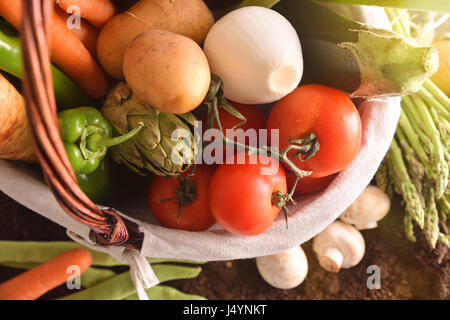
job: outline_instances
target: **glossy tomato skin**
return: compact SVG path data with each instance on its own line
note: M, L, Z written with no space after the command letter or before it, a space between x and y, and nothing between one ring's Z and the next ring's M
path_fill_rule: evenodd
M314 178L309 176L303 178L298 181L295 191L295 194L303 194L301 195L313 194L323 190L333 181L337 174L332 175L318 178ZM292 188L295 180L293 175L287 174L287 179L288 191Z
M270 175L265 175L261 174L261 169L270 167L269 157L253 155L247 156L245 164L226 164L220 165L211 178L209 193L210 197L210 204L213 215L219 224L226 230L235 234L247 236L261 234L271 226L281 209L272 204L272 193L279 191L285 193L287 190L285 172L281 165L276 166L276 170L273 170ZM251 164L251 161L255 161L255 164Z
M269 115L267 126L268 130L279 129L280 150L289 145L289 138L305 138L310 132L315 133L320 144L320 149L316 155L305 161L293 158L293 162L301 169L313 172L311 176L317 178L327 176L341 171L347 167L355 157L359 149L361 140L361 120L357 109L353 103L343 92L326 86L314 84L308 84L297 88L291 93L277 102Z
M200 231L208 229L215 224L215 220L212 215L210 209L208 191L210 179L214 170L211 166L201 165L197 165L195 169L193 179L195 186L197 197L193 202L184 207L179 218L176 215L178 208L178 202L173 200L161 201L165 199L177 198L176 191L179 185L179 180L175 177L167 177L155 176L152 181L149 188L148 199L150 210L157 221L163 226L170 228L191 231ZM190 171L189 170L181 175L184 179Z

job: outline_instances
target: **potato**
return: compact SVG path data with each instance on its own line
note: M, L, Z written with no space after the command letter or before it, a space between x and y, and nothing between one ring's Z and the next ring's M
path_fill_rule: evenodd
M117 80L123 80L123 71L122 67L124 54L126 49L134 38L141 33L150 29L156 29L169 31L183 35L192 39L201 45L214 22L214 18L211 12L202 0L141 0L128 10L112 18L102 29L97 42L97 55L100 62L107 73Z
M25 103L24 99L11 83L2 75L0 73L0 98L2 102L0 105L0 159L20 160L28 162L36 162L37 158L34 149L32 139L32 134L30 130L27 118Z
M171 32L160 30L148 30L137 37L132 41L125 53L123 67L125 78L129 86L136 95L154 107L164 112L179 114L189 112L201 104L208 92L211 76L207 58L198 44L189 38Z

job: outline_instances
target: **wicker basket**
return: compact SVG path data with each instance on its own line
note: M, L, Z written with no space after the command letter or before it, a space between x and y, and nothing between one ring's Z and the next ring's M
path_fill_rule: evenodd
M23 14L21 34L25 75L23 83L23 88L36 151L49 189L55 198L43 197L49 202L56 201L70 217L90 228L90 239L98 245L101 250L116 247L137 249L142 255L158 257L203 260L225 260L254 257L278 252L307 241L336 219L343 210L354 201L371 180L390 145L399 115L400 105L398 99L365 102L360 108L363 130L363 139L361 149L355 160L345 171L341 172L327 189L315 195L299 199L298 203L290 207L291 219L287 230L282 218L277 219L271 228L262 235L251 237L239 237L231 234L220 228L195 233L164 228L155 224L146 223L126 216L111 208L99 208L85 195L79 187L59 134L57 120L57 112L50 72L49 41L49 23L53 0L23 0ZM30 179L24 178L12 186L0 180L0 189L39 213L45 215L42 203L34 203L28 194L20 194L19 187L29 183ZM0 161L0 175L14 176L14 166Z
M100 245L123 245L138 249L142 246L143 235L139 232L135 223L125 220L113 209L99 209L83 192L78 185L76 177L66 153L58 130L57 111L50 69L49 42L49 29L53 4L53 0L23 0L23 16L21 30L21 36L24 70L23 90L35 145L35 150L44 173L45 180L65 212L75 219L91 227L93 236Z

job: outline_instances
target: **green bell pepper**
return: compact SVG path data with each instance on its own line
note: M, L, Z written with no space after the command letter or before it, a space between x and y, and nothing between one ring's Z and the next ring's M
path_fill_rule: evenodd
M135 136L143 127L143 123L141 123L131 131L121 136L112 138L113 132L112 127L103 117L99 110L91 107L79 107L79 108L64 110L58 114L58 123L61 136L64 143L65 149L75 173L79 174L83 173L88 174L94 172L98 167L101 161L105 156L109 147L119 144L128 140Z
M14 34L15 30L4 21L0 20L0 70L4 71L18 78L23 79L23 74L20 41ZM54 66L52 64L51 71L56 101L59 109L64 109L86 105L92 105L91 99L71 80L62 72Z
M111 192L112 186L112 181L110 171L109 158L106 156L100 163L96 170L89 174L84 173L80 173L76 174L77 180L80 187L84 192L92 201L96 202L100 202L107 198Z

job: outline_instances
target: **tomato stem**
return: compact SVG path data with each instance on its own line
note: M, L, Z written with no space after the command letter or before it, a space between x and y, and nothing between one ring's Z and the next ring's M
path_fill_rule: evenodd
M301 178L296 176L295 179L293 186L290 192L288 193L284 193L280 191L275 191L277 192L272 193L272 204L281 209L284 215L286 224L286 228L288 228L288 217L289 211L287 207L287 203L290 201L294 204L296 203L293 197L297 184L300 179Z
M290 201L295 204L293 196L299 180L304 177L309 176L312 172L299 169L289 158L298 157L299 160L304 161L315 155L319 151L320 145L316 135L311 133L303 139L295 138L289 139L289 145L280 152L277 147L265 146L259 148L239 143L226 137L221 123L218 108L221 107L242 121L232 129L235 129L246 122L246 118L241 115L236 109L232 107L224 97L222 80L217 75L212 75L212 79L210 88L204 102L208 108L208 127L212 129L214 120L217 122L218 129L225 144L239 148L243 148L249 155L254 154L258 154L267 155L283 162L288 168L291 174L295 175L295 181L292 188L289 193L277 191L272 194L272 204L281 209L285 217L286 225L288 229L288 217L289 211L286 204Z
M178 211L172 216L177 216L177 223L179 223L180 217L184 207L190 204L196 200L197 196L195 184L193 180L194 172L196 165L194 164L191 168L189 173L184 180L181 176L177 176L178 183L178 187L176 191L176 198L168 198L160 200L159 202L170 201L178 201Z
M239 143L226 137L223 132L223 128L220 120L218 108L221 107L243 121L234 127L236 128L247 121L237 110L232 107L224 97L223 90L223 82L218 76L212 75L211 85L207 95L203 103L208 106L208 125L211 129L213 125L213 120L217 121L217 126L224 142L227 145L233 146L244 149L249 155L254 154L258 154L267 155L283 162L294 175L298 178L302 178L311 175L312 171L305 171L298 168L289 158L296 157L302 161L304 161L316 154L320 147L317 137L314 133L309 134L305 139L289 139L290 145L280 152L277 147L269 146L264 146L259 148ZM294 149L295 153L287 154Z

